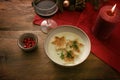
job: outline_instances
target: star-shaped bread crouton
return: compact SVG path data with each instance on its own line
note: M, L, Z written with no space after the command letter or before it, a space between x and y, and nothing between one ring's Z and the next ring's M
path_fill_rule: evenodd
M64 48L66 43L65 37L63 36L61 37L55 36L55 40L52 42L55 46L56 44L56 47L60 48Z

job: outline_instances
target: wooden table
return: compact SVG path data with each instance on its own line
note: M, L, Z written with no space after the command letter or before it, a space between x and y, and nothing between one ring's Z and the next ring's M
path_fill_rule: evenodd
M46 34L43 34L40 30L40 26L33 25L32 22L35 13L31 5L32 0L1 0L0 3L0 80L81 80L86 79L90 80L92 79L96 80L101 79L107 80L109 79L116 80L120 80L120 73L115 70L106 64L94 55L91 52L90 54L86 61L81 64L77 66L68 68L69 67L63 67L56 64L51 61L47 56L44 51L43 45L46 37ZM17 40L21 34L26 33L26 32L30 32L36 34L38 37L38 47L35 51L28 53L23 52L18 46L17 44Z

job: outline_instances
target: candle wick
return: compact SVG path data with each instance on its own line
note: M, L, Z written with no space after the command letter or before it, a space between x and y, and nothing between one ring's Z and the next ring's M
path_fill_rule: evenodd
M114 15L115 13L115 11L112 11L111 14Z
M107 11L107 15L112 16L114 16L115 12L109 11Z

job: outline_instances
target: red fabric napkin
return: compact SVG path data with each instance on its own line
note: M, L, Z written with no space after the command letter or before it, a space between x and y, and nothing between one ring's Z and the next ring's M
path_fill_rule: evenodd
M119 36L120 28L120 24L117 25L115 29L112 33L109 39L107 40L102 41L97 39L98 38L95 38L91 31L91 29L94 25L95 21L99 11L94 11L93 6L92 8L91 4L87 3L86 8L83 12L71 11L65 11L62 13L57 13L51 18L54 19L58 24L59 25L73 25L78 27L82 29L86 32L89 37L91 41L92 48L91 49L92 53L102 60L109 65L115 69L120 72L120 34ZM40 25L40 24L43 19L37 15L35 15L33 22L34 24L39 25ZM115 3L120 4L120 1L116 2L114 0L110 0L112 1L103 5L107 5L109 4L114 5ZM120 8L120 5L116 6Z

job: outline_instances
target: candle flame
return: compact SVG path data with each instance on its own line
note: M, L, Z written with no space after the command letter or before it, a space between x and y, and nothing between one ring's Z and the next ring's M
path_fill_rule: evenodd
M111 12L114 13L116 6L116 4L112 7Z

